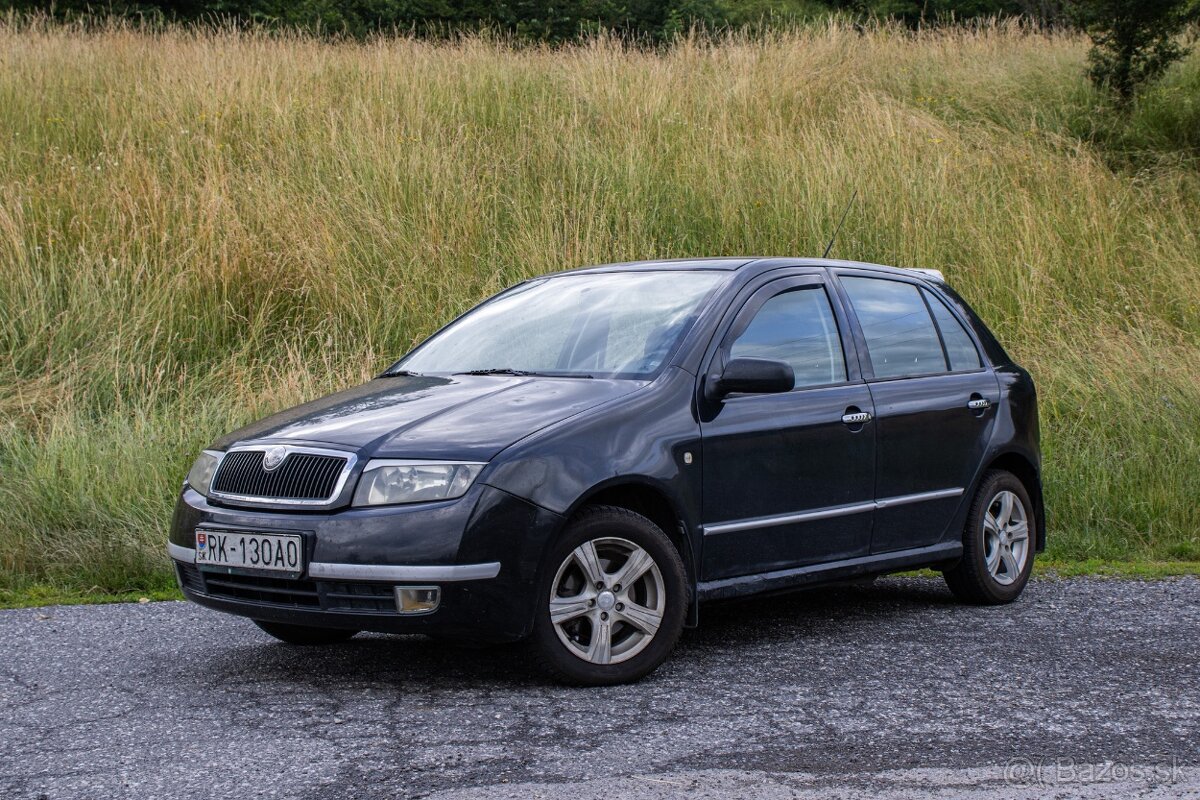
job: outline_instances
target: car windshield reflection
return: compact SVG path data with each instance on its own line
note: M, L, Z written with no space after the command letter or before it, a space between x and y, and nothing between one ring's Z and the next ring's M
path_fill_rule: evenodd
M530 281L487 301L434 336L398 364L393 369L426 374L527 375L558 377L615 377L646 378L657 372L690 326L707 295L723 277L721 273L708 271L670 272L649 271L567 275Z

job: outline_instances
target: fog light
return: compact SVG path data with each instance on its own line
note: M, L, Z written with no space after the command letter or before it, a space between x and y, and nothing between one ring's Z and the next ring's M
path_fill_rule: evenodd
M395 590L396 605L399 613L405 615L411 615L431 613L437 609L440 601L440 587L434 586L398 587Z

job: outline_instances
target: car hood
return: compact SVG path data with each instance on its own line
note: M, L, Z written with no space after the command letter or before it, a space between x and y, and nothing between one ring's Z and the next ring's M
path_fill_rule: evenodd
M211 446L222 450L248 439L332 444L350 448L366 456L487 461L508 446L542 428L645 386L641 381L511 376L430 376L381 377L359 386L280 412L226 435Z

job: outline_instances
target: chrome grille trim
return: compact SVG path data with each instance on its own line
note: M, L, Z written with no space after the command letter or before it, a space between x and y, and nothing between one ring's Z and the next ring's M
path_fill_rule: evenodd
M208 495L210 499L237 504L300 507L327 507L339 498L358 460L355 454L337 449L283 444L272 442L252 442L235 446L226 450L214 471L213 478ZM260 466L256 467L269 475L279 474L292 454L306 454L342 460L343 464L328 495L317 498L278 497L260 493L265 484L256 484L253 491L243 493L219 490L215 488L230 457L243 453L262 453L265 457L266 451L280 446L286 450L285 460L277 469L268 472ZM315 474L315 465L310 464L304 473L296 477L303 486L315 486L320 476Z

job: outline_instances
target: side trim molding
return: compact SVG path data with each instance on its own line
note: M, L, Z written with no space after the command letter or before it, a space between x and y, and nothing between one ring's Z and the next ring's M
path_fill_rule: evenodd
M881 499L875 502L875 508L880 509L909 504L940 499L947 499L960 496L964 493L964 488L947 489Z
M308 565L308 575L315 579L327 579L414 582L449 582L496 578L502 565L498 562L462 565L419 565L407 566L393 565L347 564L320 562L313 562Z
M868 502L821 508L810 511L732 521L703 526L704 534L710 535L763 528L786 524L845 516L874 510L876 503Z
M963 494L964 488L947 489L892 497L879 500L821 508L808 511L744 519L705 525L703 531L705 536L771 527L782 525L844 516L920 502L957 497Z

